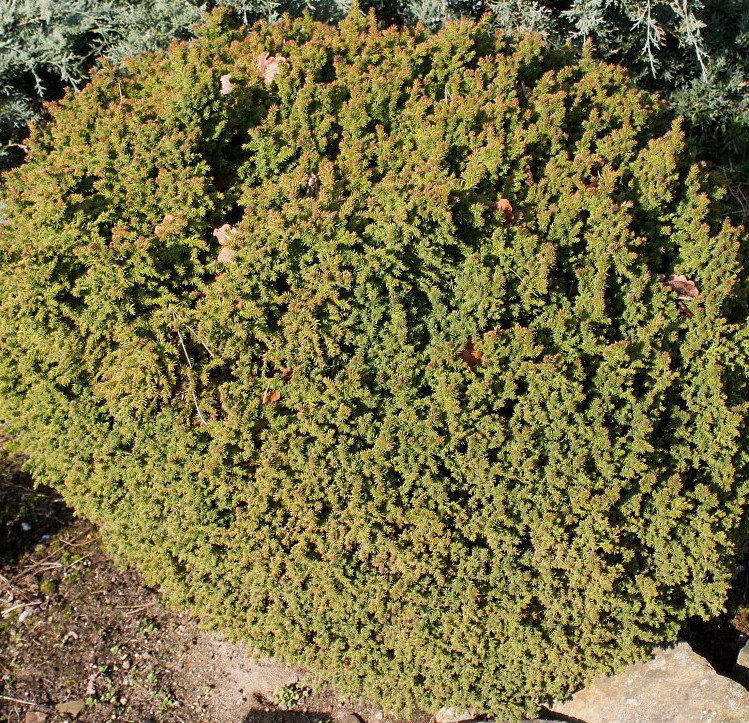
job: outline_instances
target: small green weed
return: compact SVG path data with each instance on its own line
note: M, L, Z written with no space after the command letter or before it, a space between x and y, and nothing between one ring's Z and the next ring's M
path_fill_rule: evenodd
M39 587L40 592L44 595L47 596L54 594L57 590L57 583L53 580L49 579L45 579L40 582Z
M273 699L276 705L283 710L288 710L296 706L302 699L308 695L310 691L308 687L297 684L286 685L273 690Z
M159 702L158 712L164 713L176 707L178 702L165 694L161 693L161 698Z
M155 621L149 618L145 618L139 622L137 628L137 632L148 635L158 631L159 628Z

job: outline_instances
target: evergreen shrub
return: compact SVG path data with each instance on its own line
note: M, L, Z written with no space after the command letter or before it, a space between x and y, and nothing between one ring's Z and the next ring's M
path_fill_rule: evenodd
M217 4L214 0L203 2L199 0L4 0L0 20L0 169L23 162L25 146L23 140L28 132L28 124L40 118L39 99L59 98L64 85L82 86L102 55L113 61L137 53L164 48L172 39L188 37L194 25L201 19L202 11ZM259 19L276 20L283 11L299 14L305 8L314 9L319 18L332 20L340 17L350 0L223 0L244 23Z
M596 57L626 66L639 88L657 91L669 99L674 113L682 114L688 121L687 129L705 158L720 168L735 183L749 186L749 4L744 0L575 0L563 3L552 0L489 0L487 7L497 28L513 33L534 30L544 33L550 43L579 45L586 40L592 44Z
M184 36L201 17L200 9L186 0L56 0L5 0L0 17L0 168L22 161L24 154L24 140L29 122L39 120L39 98L58 97L64 84L78 86L87 79L89 71L101 53L114 58L164 46L177 36Z
M303 17L236 33L218 12L201 28L196 39L98 71L89 86L50 108L51 123L34 131L28 163L6 174L0 244L0 412L39 481L57 487L78 512L96 521L108 546L180 605L190 605L210 624L268 653L309 666L343 689L375 698L388 707L434 709L446 703L515 717L673 639L686 616L716 614L724 604L737 545L746 540L747 454L747 295L738 230L721 220L721 189L687 155L680 125L664 123L661 107L633 87L622 68L544 48L539 35L513 41L466 20L431 35L424 26L379 29L374 19L352 14L336 28Z

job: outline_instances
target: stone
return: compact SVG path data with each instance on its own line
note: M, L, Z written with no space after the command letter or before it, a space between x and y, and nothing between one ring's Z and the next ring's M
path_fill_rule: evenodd
M731 674L732 678L741 684L745 687L749 688L749 642L747 642L739 653L736 663Z
M749 719L749 691L735 681L717 674L706 660L692 651L687 642L679 642L673 646L656 648L650 660L632 664L616 675L599 678L565 702L556 702L551 709L553 713L589 723L747 723Z
M85 700L79 699L80 700L75 700L57 704L56 707L57 712L70 714L71 716L75 717L81 713L86 707Z
M476 718L476 712L449 707L442 707L435 715L435 723L461 723L464 721L472 720Z

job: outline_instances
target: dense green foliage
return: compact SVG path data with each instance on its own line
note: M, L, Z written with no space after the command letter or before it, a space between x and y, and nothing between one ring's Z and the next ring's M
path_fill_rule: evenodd
M0 168L22 160L28 123L40 118L39 99L57 97L62 86L70 84L77 87L87 79L99 56L115 60L141 52L164 48L172 40L189 35L194 24L200 20L204 9L217 3L190 0L0 0ZM224 0L246 24L258 19L275 20L284 12L299 13L303 10L317 6L315 11L320 18L337 20L348 5L347 0Z
M671 99L675 111L688 117L689 131L705 157L722 167L735 182L749 184L749 4L743 0L576 0L561 3L556 0L366 0L361 7L374 9L384 21L398 23L424 22L432 30L449 18L489 16L495 30L516 33L537 29L553 46L580 45L590 39L596 58L625 65L642 89L657 90ZM0 166L22 160L27 121L39 117L38 97L55 97L61 83L80 84L87 76L98 55L115 58L165 46L173 38L186 36L200 16L200 10L216 5L215 0L83 0L6 0L7 7L0 15ZM261 18L274 22L284 13L295 15L308 8L320 20L338 20L350 6L350 0L224 0L245 24Z
M88 77L88 70L99 55L106 54L114 58L164 46L172 39L189 31L190 26L200 19L200 10L190 3L167 0L128 1L123 0L5 0L0 13L0 163L6 164L23 158L23 140L28 122L39 118L38 98L56 94L61 84L79 84Z
M218 14L189 42L98 71L89 85L51 109L52 122L34 131L28 163L5 175L6 222L0 226L0 412L35 473L99 526L107 543L178 603L192 605L206 620L265 651L310 666L343 688L401 707L456 704L513 716L643 654L654 643L673 639L686 616L718 613L725 600L747 497L747 296L738 231L720 220L720 193L687 155L682 132L615 67L544 48L536 35L516 43L469 22L451 24L435 35L422 26L383 30L356 13L336 27L302 19L235 33ZM683 274L701 293L681 302L659 274ZM277 58L277 77L258 76L263 51Z
M489 0L488 6L498 27L510 32L539 31L554 45L592 43L596 57L624 65L641 88L656 90L669 98L675 111L687 117L690 132L705 157L724 169L733 180L749 185L749 3L744 0L578 0L562 3L553 0Z

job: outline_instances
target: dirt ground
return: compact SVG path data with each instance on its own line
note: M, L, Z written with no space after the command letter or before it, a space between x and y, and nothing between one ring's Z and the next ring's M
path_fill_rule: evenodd
M0 721L27 723L54 723L58 721L145 723L318 723L340 721L356 713L347 723L383 723L396 720L368 705L341 700L329 689L312 692L304 670L286 668L269 660L253 661L242 648L202 629L188 615L163 608L157 591L144 586L136 571L117 569L102 551L94 528L88 522L76 520L60 498L48 489L33 490L29 478L19 473L5 461L0 469ZM427 723L429 716L417 717L413 723Z

